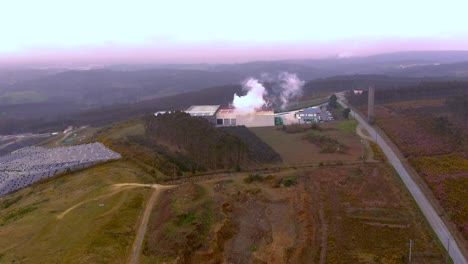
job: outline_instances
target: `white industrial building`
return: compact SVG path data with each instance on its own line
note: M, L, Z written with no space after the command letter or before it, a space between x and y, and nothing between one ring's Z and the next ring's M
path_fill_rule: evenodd
M195 117L200 117L204 118L208 120L212 123L216 123L216 116L215 116L217 112L220 107L220 105L196 105L189 107L185 112Z
M275 126L275 116L272 110L257 111L253 113L243 114L238 113L232 108L220 108L220 105L195 105L182 112L187 113L194 117L200 117L204 118L208 120L212 123L218 126L237 126L256 127ZM162 114L169 114L176 111L159 111L155 113L156 116Z
M254 127L258 127L275 126L275 117L274 112L269 110L265 111L257 111L253 113L244 114L236 113L235 109L219 109L216 114L216 125L221 126L239 126Z

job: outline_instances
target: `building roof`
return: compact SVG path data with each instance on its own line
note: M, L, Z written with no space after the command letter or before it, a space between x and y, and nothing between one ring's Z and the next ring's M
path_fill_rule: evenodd
M236 110L233 108L222 108L217 112L222 113L232 113Z
M244 115L272 115L274 114L273 110L258 110L254 112L250 113L236 113L236 109L234 108L221 108L220 110L219 108L218 114L227 114Z
M216 113L220 106L221 105L195 105L190 107L184 112L191 114L189 115L193 116L212 116Z
M300 114L321 114L322 112L320 108L316 108L310 107L308 108L307 108L303 110L298 112Z

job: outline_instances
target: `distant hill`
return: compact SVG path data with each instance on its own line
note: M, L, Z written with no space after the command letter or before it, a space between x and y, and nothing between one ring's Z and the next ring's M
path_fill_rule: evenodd
M387 71L386 73L393 76L412 77L449 77L449 76L457 78L468 78L468 62L460 62L458 63L452 63L444 64L440 63L422 64L411 64L401 65L393 69Z
M276 61L257 61L244 63L226 64L167 64L159 65L155 64L137 65L120 65L110 66L111 69L127 70L158 69L192 69L208 71L216 71L233 72L245 76L259 77L263 73L267 73L274 74L283 71L288 71L297 73L302 79L309 80L330 77L336 75L365 74L392 74L393 70L401 69L401 66L418 66L430 65L435 63L442 64L448 64L464 62L468 62L468 51L406 51L402 52L387 53L361 57L339 58L313 59L300 59ZM426 76L424 72L414 77ZM456 76L449 71L446 76ZM430 73L427 76L435 76ZM411 77L410 71L407 75Z
M108 105L134 103L161 97L199 90L209 87L220 86L230 84L239 84L248 77L254 77L259 78L266 75L274 76L283 71L295 73L303 80L310 81L343 75L383 75L414 78L436 77L459 78L468 77L468 51L417 51L382 54L365 57L293 60L275 61L261 61L233 64L206 64L122 65L110 66L104 69L74 70L59 69L51 70L20 70L0 70L0 105L66 101L70 101L83 108L90 108Z
M296 73L302 79L307 81L304 90L304 97L322 92L334 92L352 89L365 89L372 84L378 89L391 89L416 85L422 81L468 81L468 51L422 51L383 54L364 57L295 60L273 61L262 61L234 64L119 65L111 66L107 69L73 70L60 69L48 70L7 70L2 68L0 72L0 133L29 132L60 128L67 124L86 124L99 125L139 116L159 110L184 109L193 104L215 104L228 105L232 100L234 93L243 94L241 83L248 77L259 77L265 74L275 75L280 72L285 71Z
M48 132L59 129L63 129L68 125L86 125L99 126L141 116L161 110L185 110L189 105L204 104L218 104L226 106L232 101L234 93L243 94L242 85L224 85L163 97L156 98L135 103L111 105L97 108L81 109L72 104L42 104L29 104L0 106L0 134L8 134L18 132ZM453 78L420 78L398 77L379 75L352 75L348 76L338 76L310 81L305 84L303 96L305 97L319 93L345 91L352 89L367 89L371 84L378 89L394 90L410 88L421 83L429 84L433 83L441 89ZM463 84L468 83L468 79L460 79L457 81Z
M87 107L108 105L120 103L132 103L157 97L166 96L189 91L197 90L208 87L226 84L236 84L242 82L242 77L238 74L230 72L215 72L196 70L161 69L134 71L119 71L104 69L101 70L68 71L30 80L24 80L9 85L0 83L0 104L28 103L28 99L26 95L30 95L29 102L73 101L78 104Z

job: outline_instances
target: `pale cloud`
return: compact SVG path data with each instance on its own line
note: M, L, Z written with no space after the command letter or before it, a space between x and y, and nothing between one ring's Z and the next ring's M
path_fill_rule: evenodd
M341 1L337 0L321 1L295 0L287 1L249 1L245 0L231 1L208 0L188 1L137 0L133 1L95 0L70 1L62 0L44 0L40 1L18 0L12 1L0 0L1 15L0 20L0 59L27 59L27 55L36 58L52 55L56 58L72 57L76 59L112 57L117 58L140 56L141 50L152 53L146 57L166 61L179 61L186 57L187 61L241 61L250 59L272 59L296 57L335 57L340 54L364 55L379 50L392 51L397 47L405 49L414 49L416 43L429 48L456 49L466 48L468 17L465 12L468 8L468 2L463 0L430 1L414 0L377 1L371 0ZM430 44L438 42L438 46Z

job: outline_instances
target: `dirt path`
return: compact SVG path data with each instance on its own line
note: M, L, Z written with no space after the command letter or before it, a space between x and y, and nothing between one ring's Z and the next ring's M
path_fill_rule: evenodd
M358 136L362 138L364 145L366 148L367 155L366 156L366 162L377 162L374 158L374 152L373 152L369 142L373 142L375 141L374 138L373 138L368 135L363 131L363 127L359 124L356 128L356 133Z
M120 187L124 186L145 187L150 187L154 189L154 190L147 204L140 223L132 248L131 254L128 264L138 264L139 262L141 252L143 243L147 229L148 223L151 213L153 207L156 201L160 194L164 189L169 189L175 186L166 186L155 184L144 184L129 183L125 184L117 184L113 186Z
M57 219L60 220L66 215L75 209L84 204L92 201L96 201L100 199L109 197L114 195L126 189L121 188L123 187L128 187L126 188L137 187L149 187L153 188L155 187L151 184L128 183L127 183L124 183L120 184L116 184L112 185L113 189L111 192L103 195L98 196L94 198L83 201L72 206L57 216Z
M72 206L57 216L57 219L60 220L66 215L70 212L82 205L89 202L94 201L96 201L102 198L106 198L114 195L120 191L121 190L115 190L117 191L113 191L110 193L96 197L95 198L86 200L82 202L76 204Z
M150 215L156 201L159 195L162 191L166 189L173 188L173 186L154 184L127 183L126 183L122 183L118 184L115 184L111 186L113 188L111 192L103 195L98 196L92 199L85 200L70 207L66 210L57 216L57 219L60 220L70 212L82 205L89 202L112 196L124 190L129 188L142 187L148 187L154 189L154 190L146 206L138 228L137 234L135 238L134 243L132 247L131 255L128 263L134 264L138 264L141 252L141 250L145 236ZM115 207L110 210L113 211L118 207ZM123 199L118 203L120 204ZM104 215L108 213L107 211Z
M326 262L326 258L328 247L328 224L325 215L325 210L324 201L322 195L318 194L319 208L319 218L321 225L322 231L320 237L320 258L319 263L321 264L325 264ZM320 189L320 186L316 187L319 193Z

